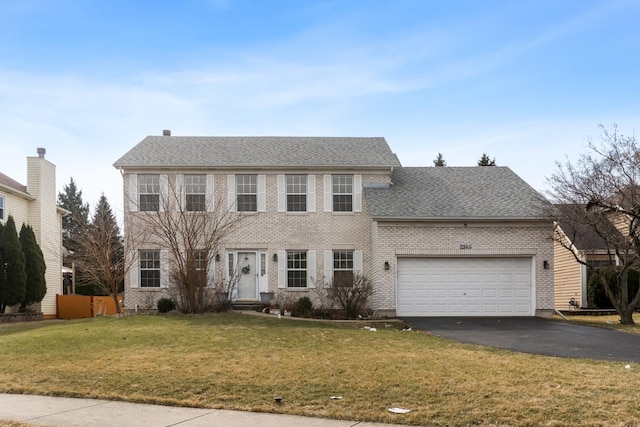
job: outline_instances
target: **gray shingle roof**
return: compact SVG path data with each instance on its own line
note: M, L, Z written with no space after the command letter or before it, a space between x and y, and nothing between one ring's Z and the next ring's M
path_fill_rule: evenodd
M622 235L618 229L609 221L601 222L602 216L586 211L586 205L582 204L558 204L553 206L557 209L558 215L558 224L564 233L576 249L589 251L598 250L608 250L607 243L594 229L590 224L600 222L599 230L608 230L608 235L618 239L622 239Z
M4 174L0 172L0 185L2 185L24 193L27 193L27 187L21 184Z
M372 216L379 219L392 218L449 219L453 218L484 219L524 219L545 218L545 212L543 208L547 205L542 196L507 167L402 167L394 170L392 177L393 185L387 188L365 188L366 200Z
M399 162L390 149L385 139L380 137L203 137L167 136L148 136L113 164L117 167L281 167L392 167L399 166Z

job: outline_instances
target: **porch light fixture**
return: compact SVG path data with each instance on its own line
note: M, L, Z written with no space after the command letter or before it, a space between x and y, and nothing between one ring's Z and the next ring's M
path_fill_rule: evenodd
M218 262L219 262L221 258L220 259L220 254L217 253L215 256L215 261Z
M543 269L548 270L549 268L549 264L547 260L544 260L543 263Z
M277 253L274 253L273 256L273 258L272 258L275 263L276 261L277 263L278 259Z
M390 265L388 261L385 261L384 264L384 270L388 270L390 269Z

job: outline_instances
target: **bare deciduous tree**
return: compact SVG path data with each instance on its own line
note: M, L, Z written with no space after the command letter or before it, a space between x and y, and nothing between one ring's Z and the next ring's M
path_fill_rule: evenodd
M150 210L141 210L132 217L136 230L142 230L148 242L155 242L167 250L170 259L169 278L169 292L174 299L178 310L185 313L198 313L207 309L215 295L216 287L211 274L223 240L238 227L244 216L232 214L222 199L217 200L204 194L187 195L184 186L170 179L166 193L159 196L158 209Z
M640 269L640 147L635 137L627 137L618 133L616 126L611 133L601 126L601 135L599 143L588 140L589 152L581 155L577 163L572 165L568 160L563 164L557 163L556 171L547 181L551 189L549 195L553 202L564 207L552 213L557 221L569 224L568 231L571 235L566 239L559 233L554 234L556 241L574 255L576 261L590 269L594 268L579 256L573 249L571 243L579 234L591 233L604 241L610 265L615 271L616 281L607 281L604 275L600 275L606 293L620 317L621 324L634 324L632 314L640 302L640 290L629 297L629 269Z
M113 298L117 312L121 314L122 308L118 299L118 294L124 281L125 276L130 270L132 257L125 257L124 251L123 238L120 233L120 229L105 196L102 195L97 205L91 223L81 226L77 246L77 264L91 280L98 290ZM79 220L78 224L83 224Z

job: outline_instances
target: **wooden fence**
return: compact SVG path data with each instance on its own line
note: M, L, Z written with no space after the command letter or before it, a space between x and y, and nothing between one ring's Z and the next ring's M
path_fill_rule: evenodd
M71 295L56 295L57 305L57 312L56 317L60 319L72 319L89 318L101 315L113 315L117 314L115 303L112 297L108 296L93 296ZM120 296L119 301L122 305L122 299Z

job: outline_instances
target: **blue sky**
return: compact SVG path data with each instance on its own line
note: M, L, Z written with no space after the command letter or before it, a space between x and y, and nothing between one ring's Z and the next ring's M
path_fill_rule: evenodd
M26 156L36 155L36 147L47 147L47 158L57 165L57 188L74 178L92 207L103 192L119 214L122 206L121 177L111 164L143 138L171 128L173 135L384 136L404 166L430 165L440 151L450 166L473 166L484 152L495 158L498 165L510 167L537 190L545 191L545 178L553 174L555 161L574 160L585 150L585 140L599 137L598 123L610 128L615 122L623 134L633 135L640 120L640 1L540 0L533 1L381 0L304 1L300 0L186 0L182 1L0 0L0 171L26 184Z

